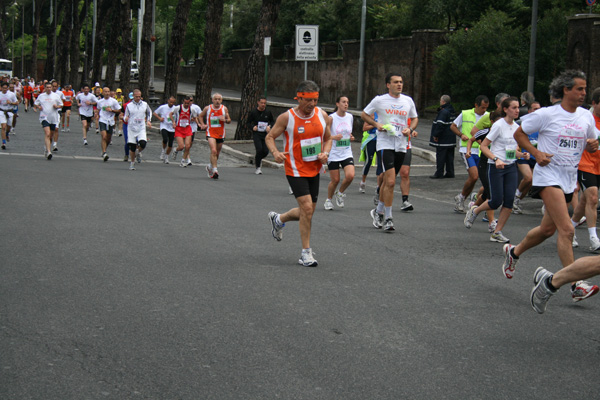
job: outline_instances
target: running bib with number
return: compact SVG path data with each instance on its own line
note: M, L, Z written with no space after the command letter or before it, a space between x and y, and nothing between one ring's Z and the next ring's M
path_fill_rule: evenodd
M515 160L516 158L516 150L514 149L506 149L506 154L505 152L506 158L506 160Z
M558 140L557 153L561 155L570 157L574 157L578 156L581 152L582 144L584 140L577 136L559 135Z
M300 141L301 148L303 161L314 161L318 159L318 156L321 152L321 137L314 137L316 138L305 139Z
M337 141L336 146L338 148L346 148L350 146L350 139L348 138L344 138L346 139L341 139Z
M265 132L268 125L268 123L267 122L263 122L259 121L258 123L257 130L260 132Z
M133 120L133 124L136 125L143 125L144 121L144 119L140 118L134 118Z
M180 119L179 123L180 127L187 127L189 124L189 120L187 119Z
M211 116L210 119L210 123L211 127L215 127L216 128L221 127L220 121L218 117L214 116Z
M394 133L393 131L394 136L403 136L402 131L406 126L404 122L401 119L397 118L391 118L389 122L394 128Z

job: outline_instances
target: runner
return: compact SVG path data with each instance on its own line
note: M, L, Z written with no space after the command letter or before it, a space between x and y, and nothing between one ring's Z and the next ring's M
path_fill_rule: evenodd
M39 118L45 134L45 148L44 157L51 161L52 158L51 144L52 142L53 132L60 120L59 111L63 105L61 98L57 94L52 92L52 83L46 83L44 93L39 95L34 104L34 111L40 110L40 116Z
M176 100L174 96L172 96L168 99L167 103L160 106L155 110L153 114L160 122L160 130L162 137L162 149L160 158L165 164L169 164L169 156L172 150L175 132L175 128L173 126L173 122L170 116L173 110Z
M217 167L217 163L224 140L225 136L225 128L223 123L231 124L231 119L227 108L222 103L222 95L216 92L212 97L212 104L205 107L199 117L201 121L201 128L206 131L207 140L211 151L210 158L210 164L206 167L208 178L219 179ZM206 123L203 122L205 119Z
M182 159L180 163L180 167L186 168L188 164L188 158L192 140L192 133L191 122L199 116L191 109L191 104L192 96L185 96L182 104L178 106L174 106L168 117L172 122L172 127L174 130L174 137L176 138L178 146L177 149L178 152L183 151Z
M196 118L192 118L191 123L192 133L189 153L191 153L191 147L193 147L193 144L195 139L195 135L198 130L198 122L199 118L198 117ZM190 96L191 105L190 106L191 110L194 115L199 116L202 110L198 105L194 103L194 101L193 96ZM191 157L188 153L187 162L187 166L192 166Z
M128 95L126 100L122 108L122 111L120 115L123 120L123 125L124 147L124 156L123 161L125 162L129 161L129 157L130 151L129 152L128 133L128 125L126 121L125 123L124 116L124 111L129 103L133 100L133 92L130 92Z
M486 114L489 106L489 99L484 95L480 95L475 100L475 106L473 109L463 110L451 125L450 129L461 139L459 151L468 173L468 177L461 192L454 197L455 203L454 211L460 213L464 213L464 203L473 190L478 178L478 172L477 167L479 160L479 143L473 143L471 157L466 157L466 149L467 141L473 136L472 129L477 122Z
M119 104L121 108L121 110L124 110L124 105L127 100L123 94L122 89L118 88L117 87L115 94L115 98ZM121 111L118 116L117 127L117 134L119 137L123 135L123 114Z
M266 144L265 139L274 123L274 118L270 110L266 110L267 100L265 97L261 97L258 101L257 108L250 113L248 119L248 127L253 133L253 139L256 152L255 159L255 168L256 166L255 174L258 175L262 174L261 164L263 158L269 155L269 150Z
M371 215L374 227L378 229L383 227L385 231L394 231L392 208L396 177L403 163L406 152L408 135L416 138L417 134L415 130L418 124L418 115L412 98L402 94L403 80L399 73L389 73L385 79L389 93L375 97L363 111L361 116L364 121L377 128L377 156L381 159L383 170L383 179L380 191L380 198L376 209L371 210ZM370 115L376 111L380 122L375 121ZM409 126L408 122L409 117L411 121Z
M535 158L530 156L530 158L528 159L521 158L517 160L517 166L522 178L522 179L515 193L515 200L513 206L513 214L522 214L521 201L527 194L531 188L532 184L533 170L536 163ZM540 102L534 101L529 106L529 114L541 108ZM538 132L535 132L528 137L530 141L535 147L537 144Z
M28 111L33 102L32 95L33 97L33 88L28 83L23 85L23 91L25 103L25 112L29 112Z
M363 135L361 143L361 154L359 160L360 161L364 162L362 173L362 178L359 184L359 193L366 193L366 179L372 165L374 164L376 149L377 129L373 126L365 122L363 124ZM377 116L375 112L372 116L376 122L377 120ZM377 198L377 201L375 205L379 202ZM378 197L378 192L376 192L377 196Z
M59 109L59 123L55 124L55 127L53 133L53 144L52 142L53 151L58 151L57 144L59 136L59 131L60 119L62 119L62 114L61 116L62 107L60 111ZM66 100L66 97L63 92L59 90L59 85L57 81L53 80L51 81L52 87L52 92L61 98L61 102L63 103L63 107L64 109L64 104Z
M515 121L519 114L519 100L515 97L507 97L501 104L501 119L494 123L489 133L480 146L481 152L488 158L488 174L490 193L490 198L479 206L473 205L468 211L464 219L465 227L470 228L480 212L495 209L502 205L498 221L494 230L490 237L490 241L502 243L506 243L510 241L501 232L511 213L514 200L514 192L518 184L518 171L516 165L516 159L522 157L529 160L529 154L520 152L513 136L518 126Z
M62 91L64 97L63 104L63 108L61 114L61 120L62 132L70 132L70 118L72 105L72 101L74 96L74 92L72 89L71 85L67 84Z
M99 111L96 103L93 107L94 112L94 116L93 120L95 125L96 133L97 134L99 134ZM96 102L102 99L102 88L98 82L97 81L93 89L93 94L96 98Z
M81 87L83 91L76 96L80 118L82 123L83 141L83 145L88 145L87 138L87 134L91 126L92 120L94 116L94 107L97 103L97 97L90 93L89 85L85 84Z
M285 162L285 171L286 177L299 206L281 214L272 211L268 214L272 227L272 235L278 241L282 241L284 223L291 221L298 221L302 245L301 255L298 264L308 267L315 267L319 264L314 258L310 243L312 218L315 210L318 197L320 172L327 161L332 144L330 134L331 121L325 112L317 106L319 93L319 88L314 81L302 81L297 88L297 94L298 106L289 110L278 117L275 124L266 138L266 144L278 163ZM281 153L277 148L274 140L284 133L285 150Z
M102 150L102 154L101 156L104 162L108 161L109 157L107 151L109 145L112 139L115 123L115 116L119 113L121 108L117 100L111 97L110 96L110 88L104 86L103 91L103 99L99 100L97 104L97 107L99 111L99 122L102 138L101 144Z
M598 134L592 114L580 107L584 102L586 94L586 77L582 71L566 70L551 82L550 89L554 98L562 99L562 103L541 109L523 118L521 127L517 129L514 136L521 148L533 155L538 165L533 172L532 198L542 198L545 206L545 213L540 225L529 231L524 239L516 246L506 244L503 249L505 259L502 267L505 278L512 279L519 258L527 250L541 243L558 231L557 248L561 264L565 267L573 263L574 259L572 245L574 229L569 217L567 205L576 186L577 169L584 147L591 153L598 149ZM580 301L598 292L598 287L581 280L572 284L571 294L574 301ZM539 132L537 149L530 143L527 133Z
M0 105L0 113L1 135L2 142L1 147L2 151L6 149L9 138L7 134L12 121L12 111L15 105L18 105L18 100L16 96L13 92L8 91L9 86L8 82L1 82Z
M147 143L146 128L151 128L152 111L146 102L141 99L141 92L138 88L133 90L133 100L127 104L124 115L124 123L128 124L127 142L129 146L130 164L129 170L135 170L135 161L141 163L142 157L142 153L145 148Z
M9 130L11 135L16 135L16 130L15 132L18 115L18 104L13 107L12 114L12 125L9 123L7 126L8 131L7 132L7 136ZM12 81L9 84L9 91L15 94L16 97L18 102L21 103L22 99L22 97L18 90L17 90L15 85Z

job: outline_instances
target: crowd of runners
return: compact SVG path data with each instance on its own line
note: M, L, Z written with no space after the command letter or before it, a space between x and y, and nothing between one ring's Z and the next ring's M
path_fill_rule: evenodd
M466 182L454 199L456 213L464 213L464 227L471 228L479 214L485 214L491 241L503 244L502 274L512 280L519 259L528 250L557 233L557 252L563 268L554 275L540 266L535 272L531 300L532 307L541 314L545 311L547 300L562 286L570 282L573 301L579 301L595 295L600 289L585 280L600 273L600 256L588 257L575 261L572 248L579 245L573 231L579 225L587 223L591 251L600 250L595 226L600 182L600 154L597 150L600 133L600 88L593 91L591 110L582 108L588 92L584 73L572 70L564 72L550 84L551 106L542 108L529 92L524 93L518 98L501 92L495 97L496 110L488 113L490 102L485 95L476 97L474 107L449 118L452 112L445 113L445 121L434 121L434 130L446 130L460 139L459 153L468 173ZM371 166L376 167L377 185L369 223L385 232L394 232L393 208L396 180L400 176L401 212L415 209L408 199L410 187L411 139L416 137L419 118L412 98L402 93L404 81L399 73L389 73L385 79L387 93L375 97L362 111L363 133L355 138L353 114L348 113L348 96L337 97L335 111L328 115L318 104L320 89L314 81L302 81L297 88L297 105L275 118L266 108L267 98L260 99L248 122L256 148L256 174L262 174L261 161L271 152L276 162L284 164L290 192L295 198L298 206L282 213L269 212L273 238L281 242L286 222L298 221L302 247L299 264L310 268L318 265L310 244L312 219L317 205L321 174L328 169L329 179L324 209L344 208L347 194L355 176L355 163L350 142L360 139L363 168L357 192L365 193L366 179ZM101 159L107 161L113 134L125 136L124 161L129 161L129 169L134 171L147 144L147 132L153 117L160 122L162 141L161 159L166 165L181 152L180 167L191 165L190 150L198 130L205 131L210 151L210 161L206 167L208 178L219 179L217 164L225 136L225 126L232 120L220 94L213 94L211 104L201 108L187 95L178 106L173 96L153 112L137 88L125 97L120 89L83 84L76 94L68 84L62 87L55 81L37 83L15 80L3 82L0 97L0 121L2 125L2 149L6 149L11 135L15 134L18 106L23 103L25 111L37 110L44 133L46 159L58 151L59 132L69 132L71 107L76 104L81 121L82 145L87 146L87 134L92 125L101 136ZM543 201L541 223L514 246L502 232L511 215L522 213L520 202L527 195ZM454 168L445 160L454 158L445 150L436 152L445 159L432 178L454 178ZM449 111L450 96L440 98L440 110ZM282 135L284 148L277 148L276 139ZM482 187L474 193L478 180Z

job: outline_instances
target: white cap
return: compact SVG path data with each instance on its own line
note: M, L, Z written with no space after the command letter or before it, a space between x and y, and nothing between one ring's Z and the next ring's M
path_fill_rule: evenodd
M98 83L97 81L95 84L96 87L99 87L100 85L99 81Z

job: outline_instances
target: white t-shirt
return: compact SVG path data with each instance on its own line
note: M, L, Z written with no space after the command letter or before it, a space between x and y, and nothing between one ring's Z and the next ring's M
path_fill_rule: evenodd
M504 118L501 118L492 126L489 133L486 138L491 141L490 147L490 151L503 162L506 164L513 164L516 160L516 152L518 145L513 136L519 125L515 122L508 124ZM492 159L488 159L488 164L496 164Z
M76 100L78 101L79 109L79 114L88 117L92 117L94 114L93 105L97 102L97 98L92 93L88 93L86 96L83 92L76 95ZM88 101L91 104L87 104Z
M7 91L5 94L1 92L0 93L0 109L3 110L9 111L13 111L13 110L15 106L8 103L12 103L17 102L17 98L14 92Z
M377 151L387 149L395 150L397 152L406 152L407 142L406 138L401 132L404 128L408 127L408 118L418 118L417 111L413 100L408 96L401 94L397 99L388 94L384 94L375 97L367 106L363 111L370 115L377 111L378 118L378 122L384 125L390 124L394 126L395 130L391 135L386 131L377 131Z
M521 126L525 133L529 134L539 131L538 144L538 150L553 155L549 164L544 166L537 165L533 173L533 185L545 187L558 185L567 194L575 191L577 176L577 168L583 152L587 144L587 139L596 139L600 133L595 127L595 121L592 114L579 107L572 113L565 110L560 104L549 107L545 107L522 117Z
M199 116L201 114L202 110L197 104L192 104L191 107L192 113L192 117L195 119L192 119L191 124L192 132L196 132L198 129L198 125L196 122L195 117Z
M146 131L146 121L150 121L152 113L150 108L145 101L141 100L138 104L134 101L129 102L126 108L124 115L125 118L128 118L127 122L128 124L128 131L131 131L135 133L144 132Z
M462 111L459 115L453 122L461 132L462 122L463 118L462 117ZM479 155L479 147L472 147L471 150L471 154ZM467 146L460 146L459 149L459 153L465 153L466 155L467 150ZM475 115L476 123L485 115L487 114L487 112L481 115L474 113ZM462 142L462 139L458 141Z
M54 93L47 94L44 92L38 96L34 104L41 108L39 119L41 123L44 120L51 124L56 125L60 122L59 109L53 107L56 105L62 107L63 103L58 95Z
M106 111L107 108L111 108L113 110L120 110L121 107L116 99L110 97L107 99L103 98L97 102L97 106L99 113L99 122L106 124L110 126L115 126L115 116L116 114L111 111Z
M341 161L353 157L350 141L353 125L353 117L351 114L347 113L342 117L335 113L329 115L332 119L331 132L331 136L342 134L343 136L341 140L333 140L332 146L328 157L328 161Z
M53 93L59 96L59 97L63 103L66 101L66 98L63 92L57 89L56 91L52 91L52 93Z
M160 130L166 130L170 132L174 132L175 130L173 126L173 123L169 115L173 110L175 106L170 106L167 104L163 104L155 110L155 113L164 119L160 124Z

